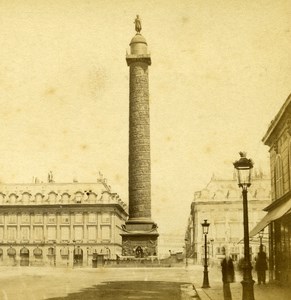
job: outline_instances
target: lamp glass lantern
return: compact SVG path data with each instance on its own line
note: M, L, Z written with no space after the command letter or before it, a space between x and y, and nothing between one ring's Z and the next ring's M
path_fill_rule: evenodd
M250 186L251 184L251 178L253 166L254 164L252 160L246 158L246 152L241 152L239 153L241 157L241 158L235 162L233 163L235 168L237 171L238 179L238 183L239 187L246 188Z
M262 239L264 235L264 229L262 229L259 233L259 238Z
M201 223L203 231L204 232L202 233L207 235L209 230L210 223L207 222L207 220L204 220L204 223Z

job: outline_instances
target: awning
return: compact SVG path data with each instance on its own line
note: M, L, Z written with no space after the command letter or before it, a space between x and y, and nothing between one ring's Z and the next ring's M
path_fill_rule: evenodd
M256 226L250 231L249 236L251 237L257 234L274 220L278 219L287 213L291 210L291 199L290 199L284 203L283 204L268 212Z

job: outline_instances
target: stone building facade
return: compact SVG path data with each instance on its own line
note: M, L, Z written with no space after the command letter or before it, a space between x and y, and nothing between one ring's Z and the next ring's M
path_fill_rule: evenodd
M126 206L116 193L111 192L110 187L106 184L106 180L101 178L95 183L56 183L51 180L47 183L17 184L0 184L0 265L18 265L91 266L93 258L114 259L121 254L122 248L120 235L122 226L127 218Z
M268 213L255 228L251 231L251 235L255 235L263 228L268 226L270 234L270 254L269 263L271 279L279 280L282 282L291 282L291 94L289 96L271 123L263 139L264 144L269 146L271 177L272 203L264 209Z
M185 237L185 244L187 257L193 258L195 263L201 263L204 258L204 238L201 224L206 219L210 223L209 232L207 237L208 243L208 256L211 262L217 263L223 256L225 249L235 262L244 256L243 245L243 206L241 189L238 187L237 180L234 173L233 179L218 179L213 176L207 186L203 189L194 193L194 199L191 204L191 209ZM255 175L248 193L249 227L253 228L266 213L262 210L271 202L270 193L270 180L261 173L257 172ZM260 241L255 237L251 243L251 247L252 259L257 254ZM267 246L267 232L265 232L263 243Z

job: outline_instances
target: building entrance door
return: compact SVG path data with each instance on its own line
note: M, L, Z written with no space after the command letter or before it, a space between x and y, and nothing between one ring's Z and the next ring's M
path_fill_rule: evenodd
M83 265L83 251L80 247L79 245L76 249L75 247L74 254L74 262L73 260L74 266L75 266L79 267Z
M29 250L27 248L23 247L24 248L20 249L20 266L29 266Z

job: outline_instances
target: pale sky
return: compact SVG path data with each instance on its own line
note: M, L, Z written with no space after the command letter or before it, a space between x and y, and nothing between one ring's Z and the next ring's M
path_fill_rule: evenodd
M94 182L100 170L114 190L127 203L128 157L128 131L129 79L125 56L130 40L135 34L133 21L138 13L142 20L142 33L147 40L153 63L149 68L151 115L152 194L152 214L161 234L180 234L183 240L187 218L194 191L203 189L214 173L222 177L231 177L233 170L232 162L239 158L238 151L245 150L258 167L268 170L268 148L262 144L261 140L269 124L291 91L291 31L291 1L256 0L146 1L118 1L84 0L66 1L30 0L0 1L0 99L1 103L0 120L0 180L7 183L31 182L34 175L46 181L48 171L52 169L56 182L71 182L74 176L81 182Z

